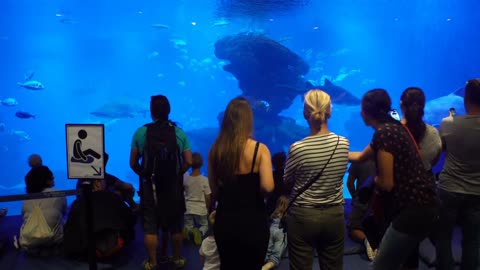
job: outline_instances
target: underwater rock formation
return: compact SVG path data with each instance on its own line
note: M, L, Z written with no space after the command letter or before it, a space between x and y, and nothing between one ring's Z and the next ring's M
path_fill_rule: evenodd
M253 97L268 104L268 114L276 115L290 106L296 96L305 92L305 80L303 76L309 72L309 65L298 55L279 43L260 34L254 33L240 33L235 35L225 37L219 40L215 44L215 54L217 58L230 61L222 68L226 71L229 72L236 77L239 82L239 87L242 91L242 95Z

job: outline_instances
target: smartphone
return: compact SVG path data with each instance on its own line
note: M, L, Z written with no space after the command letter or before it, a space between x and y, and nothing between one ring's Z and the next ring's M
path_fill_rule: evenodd
M394 119L398 121L400 121L400 116L397 110L395 109L394 109L390 111L390 116Z
M452 116L456 116L456 112L455 107L454 109L453 107L449 109L449 111L451 115Z

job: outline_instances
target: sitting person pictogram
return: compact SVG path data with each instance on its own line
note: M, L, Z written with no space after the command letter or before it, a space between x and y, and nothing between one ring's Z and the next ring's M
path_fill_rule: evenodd
M93 162L96 159L100 159L101 155L92 149L82 150L82 140L86 138L87 137L87 133L84 129L78 131L78 137L81 139L77 139L74 143L73 150L73 155L71 158L71 162L84 163L88 164Z

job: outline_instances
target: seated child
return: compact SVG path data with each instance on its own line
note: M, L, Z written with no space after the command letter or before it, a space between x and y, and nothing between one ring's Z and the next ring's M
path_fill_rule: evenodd
M369 210L369 202L362 202L359 195L359 191L362 186L369 177L375 174L375 162L371 159L363 162L352 163L349 169L349 173L347 183L348 190L352 198L352 208L348 218L347 227L350 238L355 241L364 243L367 256L371 261L375 257L376 251L370 244L365 234L364 221Z
M196 152L192 154L192 171L190 175L185 174L183 183L185 191L186 210L185 214L183 235L185 240L190 240L190 234L193 234L193 240L196 245L200 245L208 229L208 225L207 216L211 198L211 192L207 178L202 175L200 169L203 164L202 156ZM199 230L195 226L195 222L199 226Z
M199 252L200 253L201 263L203 266L203 270L220 270L220 260L215 239L213 235L213 228L215 221L215 217L216 213L214 210L209 216L208 220L209 222L209 230L206 237L202 242Z
M263 265L262 270L269 270L274 268L278 266L285 251L287 246L287 237L285 232L283 228L279 228L281 218L282 218L287 210L289 202L288 197L284 196L280 196L275 209L271 216L272 222L270 228L270 234L269 243L268 247L264 267Z

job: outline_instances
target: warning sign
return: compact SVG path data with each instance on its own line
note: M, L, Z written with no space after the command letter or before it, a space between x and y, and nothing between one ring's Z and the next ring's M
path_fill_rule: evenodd
M70 179L104 179L104 124L66 124L67 157L68 177Z

